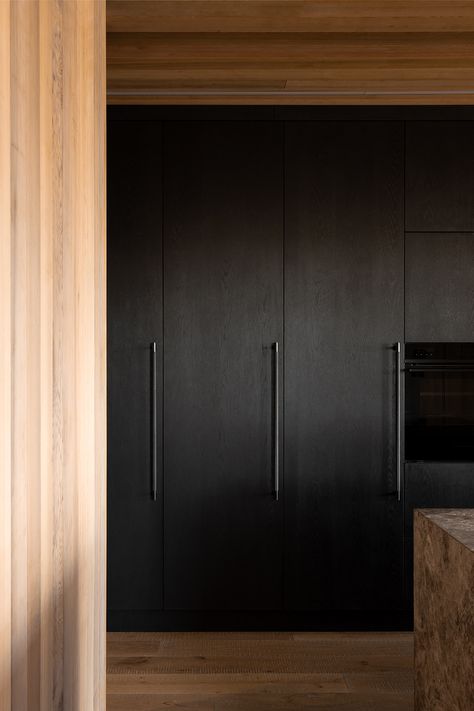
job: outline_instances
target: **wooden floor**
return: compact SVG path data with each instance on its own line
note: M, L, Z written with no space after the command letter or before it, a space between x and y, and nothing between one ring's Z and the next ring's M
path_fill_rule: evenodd
M353 711L400 711L413 709L413 634L407 633L284 633L113 633L108 635L108 680L107 711L155 711L159 709L179 709L183 711L266 711L322 709Z

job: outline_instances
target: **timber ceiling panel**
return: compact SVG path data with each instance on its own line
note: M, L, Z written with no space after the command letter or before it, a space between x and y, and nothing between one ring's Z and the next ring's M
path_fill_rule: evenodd
M362 104L474 104L474 3L455 0L370 1L364 0L235 0L107 0L107 59L109 103L143 103Z

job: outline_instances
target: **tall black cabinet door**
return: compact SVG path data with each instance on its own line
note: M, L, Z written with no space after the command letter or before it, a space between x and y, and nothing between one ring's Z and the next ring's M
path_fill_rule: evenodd
M165 422L164 431L165 463L165 609L239 610L277 608L282 605L282 503L273 499L272 445L274 381L274 355L271 344L282 339L283 142L281 124L261 122L200 122L166 123L165 136L164 235L164 320L165 348L164 373Z
M398 608L402 594L402 505L396 497L396 412L394 343L403 339L403 127L397 122L312 122L286 124L285 373L286 602L290 609L377 610Z
M109 120L108 128L108 461L108 611L158 609L162 607L162 486L159 480L157 501L152 500L152 443L151 397L152 381L151 342L157 342L156 456L161 458L162 408L161 385L162 377L162 256L161 129L158 122Z

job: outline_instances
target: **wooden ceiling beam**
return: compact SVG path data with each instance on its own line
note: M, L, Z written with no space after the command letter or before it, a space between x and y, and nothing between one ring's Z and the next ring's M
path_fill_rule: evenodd
M278 33L296 32L300 33L315 32L333 33L346 32L404 33L436 32L441 33L474 31L474 3L470 0L107 0L107 31L111 33L118 32L158 32L162 33L189 32L234 32L257 33L265 32Z
M474 104L474 2L454 0L283 0L108 0L107 70L109 103L225 103L427 103Z
M425 102L426 94L455 94L461 103L471 103L474 90L474 35L465 33L461 35L409 34L345 35L250 34L178 34L117 33L109 36L108 55L108 79L109 101L126 103L135 95L147 99L154 95L164 97L187 95L191 103L206 103L210 95L220 92L224 98L231 93L255 98L250 103L258 103L260 96L271 95L275 103L291 96L294 103L304 103L309 100L308 93L327 94L326 103L330 103L335 94L350 95L347 101L354 101L354 95L364 94L366 102L370 95L384 96L388 93L420 94L419 103Z
M440 36L435 33L421 34L379 34L342 33L329 36L324 34L301 34L289 33L276 35L268 33L254 34L235 33L224 35L217 33L207 34L113 33L108 37L107 52L107 65L112 68L115 64L140 67L163 65L167 66L186 65L191 69L197 66L241 66L247 63L253 66L265 64L291 66L296 63L319 63L323 65L332 62L373 62L394 65L403 62L431 62L440 67L453 62L471 62L474 58L474 33L450 34Z

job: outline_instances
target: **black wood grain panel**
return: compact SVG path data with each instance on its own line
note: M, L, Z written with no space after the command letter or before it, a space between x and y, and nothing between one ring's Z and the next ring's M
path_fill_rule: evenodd
M455 231L474 230L474 121L427 121L423 122L407 122L406 129L406 229L410 231Z
M291 609L392 609L402 604L402 507L395 495L395 387L393 342L403 341L403 126L399 123L310 123L286 125L286 159L285 364L286 605Z
M108 608L135 610L158 609L162 606L162 486L159 480L159 496L156 502L151 500L150 419L151 388L150 371L150 342L156 340L158 344L158 456L161 457L162 413L162 259L161 129L160 123L109 122L108 131Z
M446 234L414 234L407 236L406 248L406 341L474 341L474 234Z
M411 608L413 596L413 511L418 508L474 508L474 463L413 462L405 464L405 506L406 510L405 529L406 563L407 597Z
M282 505L272 498L272 343L282 338L282 187L282 128L279 124L261 122L177 123L166 124L165 137L164 245L165 273L164 303L165 325L165 603L166 609L276 609L282 605Z

